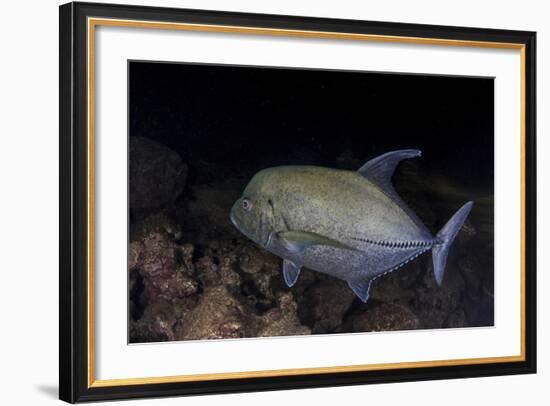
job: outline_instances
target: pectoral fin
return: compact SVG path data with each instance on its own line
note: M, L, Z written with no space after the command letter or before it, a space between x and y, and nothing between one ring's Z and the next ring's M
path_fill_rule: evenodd
M296 282L300 273L301 267L299 264L296 264L290 260L284 259L283 264L283 274L285 282L288 287L292 287Z
M360 300L365 303L367 302L369 296L369 292L372 280L370 279L366 279L362 280L347 281L349 286Z
M282 245L289 251L295 254L302 253L306 248L317 245L321 245L334 247L344 249L354 249L337 241L312 232L298 231L287 231L278 233L277 236Z

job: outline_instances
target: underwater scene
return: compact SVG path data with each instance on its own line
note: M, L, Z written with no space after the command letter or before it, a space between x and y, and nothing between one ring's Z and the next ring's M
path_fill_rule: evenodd
M130 343L322 334L493 326L494 319L493 198L494 156L494 78L221 65L130 61L129 68L129 191L128 308Z

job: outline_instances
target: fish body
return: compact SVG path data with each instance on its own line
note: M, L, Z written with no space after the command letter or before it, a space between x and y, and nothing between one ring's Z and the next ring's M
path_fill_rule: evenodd
M242 197L235 202L230 215L233 224L246 236L266 249L283 259L283 276L288 286L294 285L303 266L344 280L362 301L367 302L370 283L379 276L397 269L425 252L432 250L437 283L441 283L448 249L472 207L472 202L466 203L437 235L433 236L430 232L400 198L391 185L391 176L400 160L421 155L419 150L401 150L385 154L368 162L357 171L351 171L312 166L286 166L264 169L255 175L244 190Z

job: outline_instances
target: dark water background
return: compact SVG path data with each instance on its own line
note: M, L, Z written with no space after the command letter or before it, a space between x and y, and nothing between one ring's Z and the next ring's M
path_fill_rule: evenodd
M449 282L452 295L431 304L446 315L430 319L430 308L420 290L435 291L427 281L426 269L409 271L418 273L414 283L395 282L399 286L375 297L372 304L362 305L355 300L341 312L341 323L320 323L328 328L317 327L321 318L304 308L315 304L296 298L299 320L315 333L362 331L350 320L373 306L383 313L382 304L393 303L412 311L421 321L415 328L455 327L493 325L493 181L494 83L492 78L476 78L398 74L186 64L131 62L129 66L129 118L130 136L150 139L176 152L187 166L185 186L173 205L145 213L150 215L162 212L183 231L176 244L190 243L195 247L194 260L203 255L223 260L219 253L208 251L208 238L224 238L226 224L218 224L210 217L201 223L196 207L203 208L217 203L227 206L258 170L276 165L307 164L355 170L370 158L392 150L410 148L423 150L423 157L401 163L394 177L394 186L434 234L465 201L474 200L475 206L451 253L447 273L461 274L458 283ZM132 290L131 300L134 304L133 320L138 321L155 299L143 293L143 287ZM131 227L134 231L147 216L130 207ZM140 333L136 341L164 339ZM237 269L241 279L239 287L242 293L247 275ZM430 268L429 255L415 267ZM185 312L182 317L174 316L172 323L186 323ZM331 283L323 279L313 281L311 287ZM269 305L259 307L254 303L259 314L270 309ZM412 290L416 295L404 297L399 291ZM199 294L204 284L199 276ZM143 271L136 280L142 285Z
M253 173L269 165L310 163L338 167L337 157L348 149L361 161L379 153L398 148L420 148L423 152L422 165L425 170L453 179L470 188L492 191L493 179L493 135L494 117L493 102L494 92L493 79L352 72L201 65L146 63L133 62L130 66L130 135L149 137L176 150L187 163L201 160L234 167L241 172L245 165Z

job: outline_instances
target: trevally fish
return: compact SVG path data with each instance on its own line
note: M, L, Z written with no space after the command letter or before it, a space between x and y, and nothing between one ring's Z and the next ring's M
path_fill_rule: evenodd
M356 295L365 303L368 299L371 282L378 277L399 268L410 261L431 250L436 283L441 286L449 249L474 204L470 201L464 204L434 237L423 223L398 195L392 186L391 179L396 166L401 160L420 156L422 151L409 149L389 152L367 162L357 172L313 166L283 166L265 169L255 174L246 187L241 197L233 205L230 216L232 222L240 232L262 247L283 259L283 277L289 288L295 284L303 266L345 280Z

